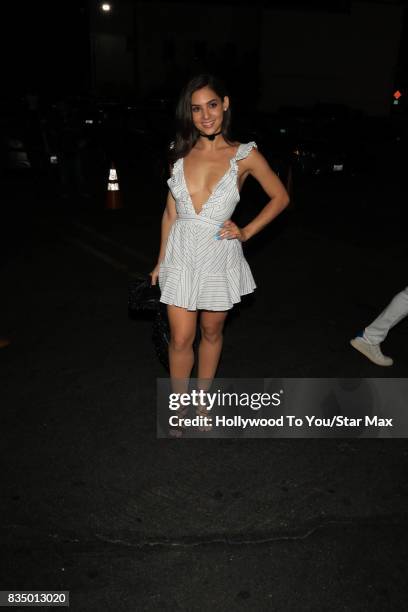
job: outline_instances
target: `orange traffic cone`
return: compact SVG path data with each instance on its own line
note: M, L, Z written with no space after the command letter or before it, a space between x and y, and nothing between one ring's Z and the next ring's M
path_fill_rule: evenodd
M106 205L106 209L114 210L119 209L123 207L121 199L118 179L116 170L115 166L112 162L111 164L109 173L109 177L107 189Z

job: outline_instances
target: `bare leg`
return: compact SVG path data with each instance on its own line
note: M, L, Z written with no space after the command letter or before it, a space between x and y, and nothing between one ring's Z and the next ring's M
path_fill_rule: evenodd
M168 316L170 328L169 358L170 376L173 379L189 379L194 362L193 344L196 332L197 316L197 311L192 311L172 305L168 305Z
M202 311L200 320L201 336L201 341L199 346L198 355L199 360L198 369L198 379L210 379L214 378L218 365L222 349L223 341L223 332L224 324L229 311L213 312L215 311Z
M197 312L172 305L168 305L168 316L170 328L169 359L169 364L172 392L181 394L187 392L189 387L189 380L194 362L193 342L196 334ZM171 437L182 437L184 428L180 423L179 426L169 428L169 433ZM179 418L187 417L188 412L188 406L180 406L177 412Z
M215 312L211 311L202 311L200 320L201 338L199 349L198 378L197 385L199 390L207 391L210 387L218 366L223 344L223 332L224 324L228 314L228 311ZM199 405L197 411L200 416L208 416L208 412L205 405ZM202 431L210 431L213 427L204 424L198 428Z

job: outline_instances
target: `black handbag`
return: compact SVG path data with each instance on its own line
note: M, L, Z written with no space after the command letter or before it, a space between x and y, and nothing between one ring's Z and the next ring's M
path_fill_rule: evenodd
M128 309L130 314L133 314L141 312L157 312L159 308L161 291L157 282L156 285L151 285L151 277L132 280L129 284L128 289Z
M167 314L166 306L160 302L160 297L161 293L158 283L152 286L150 274L148 277L144 277L132 280L128 286L128 311L131 318L153 318L152 329L152 340L156 354L160 362L167 371L169 371L168 352L168 347L170 336L170 329Z
M152 335L152 339L156 354L160 362L169 373L169 369L168 349L170 338L170 328L168 319L166 305L160 304L153 321Z

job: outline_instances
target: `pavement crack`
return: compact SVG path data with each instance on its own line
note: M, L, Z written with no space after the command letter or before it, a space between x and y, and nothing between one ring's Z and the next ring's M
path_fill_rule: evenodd
M129 540L114 538L110 538L101 534L96 534L97 538L107 543L127 546L137 548L145 548L157 546L172 547L180 547L184 548L216 544L233 545L242 545L246 546L264 544L281 541L296 540L303 540L309 537L318 530L328 523L324 523L313 527L302 533L294 534L277 534L267 537L253 537L247 539L237 536L224 536L195 539L183 538L177 539L171 539L163 538L133 542Z
M216 545L220 544L230 546L253 546L278 542L289 541L297 541L306 540L320 530L326 527L336 525L341 525L384 524L383 520L378 521L366 520L359 518L352 518L348 519L327 519L314 524L296 532L276 532L270 535L262 534L250 536L240 535L211 536L199 538L189 537L173 538L155 538L136 541L124 538L116 538L101 534L95 534L96 538L106 543L140 549L145 548L159 547L176 548L190 548L200 546Z
M29 543L32 548L41 548L56 544L75 548L84 551L93 549L98 550L102 544L117 547L125 547L129 549L146 550L158 547L171 549L201 547L214 545L233 546L256 546L282 542L307 540L321 530L335 526L370 527L383 527L387 528L393 525L406 525L407 516L398 514L375 517L355 517L345 518L325 517L292 529L246 533L242 534L212 534L200 537L195 536L167 537L144 537L139 533L132 533L126 532L123 536L105 533L76 534L72 532L61 533L47 531L25 525L13 524L3 525L1 529L3 533L3 544L14 547L22 543Z

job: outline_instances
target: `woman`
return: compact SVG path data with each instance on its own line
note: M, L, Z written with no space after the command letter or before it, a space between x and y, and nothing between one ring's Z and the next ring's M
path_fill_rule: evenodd
M167 305L170 328L169 360L173 391L179 383L179 391L184 391L194 363L193 343L195 339L198 311L200 315L201 339L198 351L198 380L211 381L215 376L222 348L224 324L230 309L245 295L253 292L256 286L248 264L244 257L241 243L246 242L273 220L289 204L289 197L282 183L259 152L255 142L243 144L232 141L230 135L230 100L222 83L212 75L200 75L190 80L182 91L176 110L178 125L176 139L171 148L171 174L166 207L162 219L161 245L157 264L151 273L153 286L158 278L161 291L161 301ZM239 228L230 218L239 200L239 193L247 175L253 175L271 199L261 211L246 227ZM197 415L208 416L205 406L198 406Z

